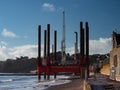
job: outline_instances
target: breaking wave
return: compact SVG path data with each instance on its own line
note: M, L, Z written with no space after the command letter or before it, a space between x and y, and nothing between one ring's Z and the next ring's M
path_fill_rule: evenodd
M0 90L44 90L44 89L54 85L57 85L67 83L71 81L64 78L69 78L66 76L58 76L58 79L54 79L53 75L51 78L51 80L44 80L42 79L39 83L37 79L39 78L38 77L36 75L34 76L0 76ZM43 76L40 78L45 78Z
M13 79L9 79L5 80L0 80L0 83L4 83L13 81Z

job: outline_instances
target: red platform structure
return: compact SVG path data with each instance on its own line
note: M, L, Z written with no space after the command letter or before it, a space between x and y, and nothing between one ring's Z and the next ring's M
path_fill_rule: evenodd
M44 60L42 60L41 55L41 25L38 26L38 70L37 68L38 72L38 80L42 79L41 78L41 74L45 76L44 77L45 79L49 79L51 74L56 78L56 76L57 74L62 72L67 73L74 73L78 74L83 78L85 78L85 69L87 72L87 76L89 76L89 69L88 71L89 63L89 31L88 22L85 23L85 29L83 28L83 24L84 23L80 22L80 54L81 55L77 56L77 54L74 55L78 57L80 58L77 58L78 63L76 64L67 64L65 65L52 63L51 64L52 60L50 57L50 24L47 25L47 30L44 31L44 56ZM54 31L54 60L56 60L57 44L57 31ZM42 63L45 62L44 64Z

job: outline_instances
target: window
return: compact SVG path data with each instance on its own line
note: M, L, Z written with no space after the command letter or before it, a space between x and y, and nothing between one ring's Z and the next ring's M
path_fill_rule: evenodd
M117 67L117 55L115 55L114 58L114 66Z

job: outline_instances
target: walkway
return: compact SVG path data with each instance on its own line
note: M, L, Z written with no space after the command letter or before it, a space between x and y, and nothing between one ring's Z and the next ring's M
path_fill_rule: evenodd
M92 90L120 90L120 82L114 81L109 79L109 77L104 75L98 74L97 73L96 79L92 77L88 79L88 82L91 86Z

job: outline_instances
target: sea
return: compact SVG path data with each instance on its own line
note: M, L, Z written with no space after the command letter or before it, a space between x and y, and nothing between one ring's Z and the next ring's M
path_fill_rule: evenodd
M63 75L58 75L56 79L55 80L53 75L50 76L50 80L46 80L42 79L45 77L41 76L41 80L39 82L38 80L38 76L36 75L25 75L17 74L17 75L13 73L12 74L8 73L2 74L4 73L0 73L0 90L45 90L47 88L51 86L63 84L68 83L71 81L67 79L69 78L69 76Z

